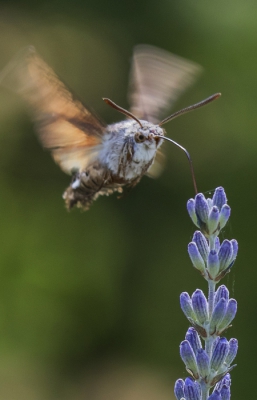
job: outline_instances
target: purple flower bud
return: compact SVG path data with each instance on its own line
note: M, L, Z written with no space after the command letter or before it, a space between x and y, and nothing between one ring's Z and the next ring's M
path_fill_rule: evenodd
M213 207L213 200L210 198L205 199L207 200L207 202L209 210Z
M222 243L218 254L220 262L220 271L222 271L226 269L228 267L232 260L233 252L233 248L232 243L228 240L224 240L223 243Z
M186 400L200 400L201 398L201 393L200 384L199 386L198 382L194 381L190 378L186 378L185 381L184 391L185 397Z
M191 218L194 224L199 227L197 221L197 216L195 210L195 200L191 198L191 199L188 200L187 204L187 208L189 215Z
M208 397L208 400L222 400L221 397L220 393L216 390L214 390L212 394Z
M230 389L231 383L230 374L228 373L223 377L221 381L218 382L215 386L215 390L217 390L220 392L221 398L223 400L230 400Z
M207 263L207 267L209 274L212 279L215 279L218 274L220 267L220 263L218 255L216 251L217 250L211 250L209 254Z
M231 383L231 380L230 375L228 372L215 386L215 390L218 390L220 392L222 387L225 385L229 387L230 387Z
M220 215L218 207L214 206L211 210L209 215L208 226L210 235L211 234L215 233L218 227L219 221L219 217Z
M199 231L196 231L193 236L193 237L192 241L196 243L198 249L204 261L205 261L206 263L209 252L209 247L206 239L203 234Z
M198 320L200 324L204 324L208 319L208 306L207 301L202 291L198 289L193 293L192 298L192 303L193 309Z
M233 252L232 259L235 260L237 256L238 250L238 242L234 239L232 239L231 242L233 248Z
M209 332L211 335L215 333L217 329L216 327L217 327L224 317L225 314L227 309L227 300L226 300L223 298L221 298L216 305L213 311L212 317L210 323Z
M195 378L197 379L198 375L198 371L197 367L196 358L192 348L190 344L187 340L184 340L180 345L180 354L181 358L185 364L187 369L191 371Z
M180 399L184 398L184 383L183 379L179 379L175 382L174 389L174 393L175 395L177 400L182 400Z
M212 355L210 365L212 370L213 369L214 371L218 371L224 362L227 356L229 350L229 346L228 342L226 338L220 338L216 343L215 347L214 347Z
M222 206L227 203L227 200L225 192L223 188L222 187L218 187L217 189L216 187L213 197L213 205L217 206L220 211L222 207Z
M191 242L188 246L188 251L189 255L194 267L198 270L204 275L205 273L205 264L203 259L199 251L195 242Z
M209 213L209 209L208 204L206 200L204 195L201 193L200 193L196 195L195 200L195 209L197 217L199 218L202 223L207 223L208 221Z
M232 363L235 358L237 354L238 348L238 340L233 338L229 340L229 349L228 354L225 361L228 366Z
M219 224L220 222L220 229L222 229L226 224L230 216L231 212L231 211L230 207L226 204L224 205L223 205L221 210L220 213Z
M185 338L190 344L196 356L198 350L202 348L202 346L200 338L198 334L194 328L190 327L187 332Z
M224 384L220 391L221 399L224 400L230 400L231 395L230 391L230 387L225 385Z
M224 383L222 384L230 387L231 385L231 378L229 373L228 373L222 378L221 382Z
M187 318L190 318L194 320L196 318L195 314L193 310L191 299L188 293L186 292L182 292L180 296L180 305L182 310Z
M229 297L229 292L225 285L221 285L217 290L215 294L214 305L214 306L218 303L221 298L224 298L228 303Z
M218 252L220 248L220 241L218 235L215 239L215 250Z
M198 349L196 356L196 359L198 367L199 372L202 378L206 378L209 374L210 370L209 369L209 364L210 362L209 357L204 349L200 348L202 349Z
M234 318L236 314L237 310L237 303L235 299L230 299L228 303L226 312L224 317L217 327L219 331L220 332L221 332L228 327Z

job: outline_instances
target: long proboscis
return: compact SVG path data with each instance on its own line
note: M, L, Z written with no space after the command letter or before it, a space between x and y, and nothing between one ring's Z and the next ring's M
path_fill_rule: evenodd
M217 99L221 96L221 93L217 93L197 103L187 107L174 113L160 122L158 125L161 126L179 116L204 106Z
M162 139L166 140L174 144L182 150L184 151L188 159L190 167L191 174L193 182L194 189L196 194L198 193L195 176L192 160L190 155L188 151L182 146L173 140L164 136L160 135L154 135L154 137L158 137Z

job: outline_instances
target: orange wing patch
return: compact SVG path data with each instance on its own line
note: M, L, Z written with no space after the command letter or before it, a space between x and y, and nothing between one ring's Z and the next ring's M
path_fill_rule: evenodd
M19 53L5 68L0 75L0 82L4 85L18 93L24 98L29 105L36 125L36 129L40 140L43 146L51 151L52 155L55 160L65 172L69 173L75 170L81 170L85 168L88 163L97 152L102 142L102 136L106 126L94 115L78 100L72 94L54 72L40 57L32 46L30 46Z

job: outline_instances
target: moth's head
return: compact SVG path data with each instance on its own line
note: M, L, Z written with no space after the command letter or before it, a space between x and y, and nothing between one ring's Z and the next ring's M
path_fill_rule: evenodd
M160 146L163 142L162 138L164 135L164 131L159 125L155 125L151 123L146 121L140 120L140 125L136 123L134 123L134 129L135 131L133 133L135 142L139 144L143 144L147 147L151 147L153 146L156 148L160 147Z
M128 111L119 106L109 99L103 98L106 103L115 109L124 114L128 117L132 119L132 121L126 121L127 132L125 132L125 136L133 137L135 143L144 145L146 147L157 149L162 144L164 136L165 131L161 128L160 124L156 125L150 122L144 120L140 120L134 115Z

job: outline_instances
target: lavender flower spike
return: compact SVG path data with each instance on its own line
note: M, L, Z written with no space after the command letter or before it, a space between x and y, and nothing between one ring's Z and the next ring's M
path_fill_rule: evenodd
M174 390L177 400L230 400L231 395L230 391L231 381L229 373L236 365L232 365L238 350L238 341L233 338L228 341L225 337L218 336L229 327L236 314L237 308L237 301L229 298L229 292L224 284L216 289L217 284L230 270L235 261L238 251L238 244L235 239L229 240L225 239L221 245L218 235L229 219L231 210L227 203L227 197L223 188L218 186L212 198L207 198L201 193L197 194L194 199L190 199L187 204L187 210L193 222L199 230L194 233L192 240L188 246L188 253L193 265L201 274L208 284L208 296L205 296L202 290L196 289L190 298L188 292L183 292L180 297L180 304L183 311L192 326L188 329L184 340L180 346L180 355L186 367L187 372L194 378L180 379L176 381Z

